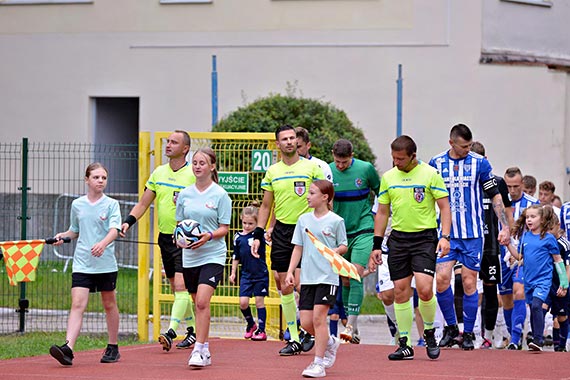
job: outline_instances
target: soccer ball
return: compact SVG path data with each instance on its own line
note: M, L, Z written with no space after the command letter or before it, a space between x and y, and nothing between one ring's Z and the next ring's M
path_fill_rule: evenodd
M194 220L190 219L186 219L178 223L175 229L174 234L174 238L177 246L181 248L189 248L190 245L198 241L201 238L197 235L201 234L200 223Z

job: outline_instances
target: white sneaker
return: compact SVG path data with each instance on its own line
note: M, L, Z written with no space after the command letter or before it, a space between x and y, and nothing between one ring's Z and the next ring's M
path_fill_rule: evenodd
M304 377L314 378L325 377L326 375L325 368L323 365L312 362L302 373L303 378Z
M340 339L341 339L347 342L351 342L352 341L354 332L352 327L351 325L347 325L344 331L339 335Z
M211 365L211 357L210 353L206 351L202 352L198 351L194 350L196 351L193 351L189 359L188 364L190 367L194 367L199 368Z
M331 368L335 362L336 358L336 354L339 347L341 343L340 339L334 336L330 336L333 340L333 344L329 346L328 344L327 347L325 351L323 360L323 364L325 369Z

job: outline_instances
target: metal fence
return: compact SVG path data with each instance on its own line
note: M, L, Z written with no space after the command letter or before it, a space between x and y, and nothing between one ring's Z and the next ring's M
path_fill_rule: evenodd
M0 216L2 223L0 230L0 240L43 239L68 229L71 201L86 192L84 180L86 167L92 162L100 162L109 170L109 181L106 194L120 201L122 215L128 213L137 199L138 145L100 145L77 143L45 143L29 142L25 139L20 143L0 143ZM70 264L75 246L74 242L59 247L45 246L41 255L37 281L10 286L4 265L0 269L0 334L28 331L60 331L66 329L67 314L70 307L71 273ZM120 324L122 333L137 333L136 311L137 307L137 256L136 243L116 241L116 254L120 267L117 289L117 298L122 310ZM99 294L93 294L89 301L89 306L84 318L83 329L93 332L106 332L105 318Z

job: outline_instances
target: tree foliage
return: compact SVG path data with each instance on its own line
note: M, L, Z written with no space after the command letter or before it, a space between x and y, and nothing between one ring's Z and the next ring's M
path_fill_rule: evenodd
M345 113L329 103L318 100L299 97L289 94L285 96L278 94L272 94L264 98L259 99L248 105L239 108L221 120L213 127L212 132L274 132L280 126L286 124L305 127L309 132L311 141L311 154L327 162L333 162L331 150L335 141L341 138L350 140L353 144L355 157L370 162L374 165L376 159L361 129L354 126Z

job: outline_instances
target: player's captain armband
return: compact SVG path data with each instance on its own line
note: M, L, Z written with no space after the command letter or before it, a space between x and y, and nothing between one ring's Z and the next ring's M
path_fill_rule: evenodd
M568 278L566 274L566 269L563 261L554 263L555 265L556 271L560 280L560 286L564 289L568 289L569 284L568 282Z
M493 177L489 179L483 183L483 190L487 192L488 191L494 188L496 188L498 187L498 183L495 177L493 175Z

